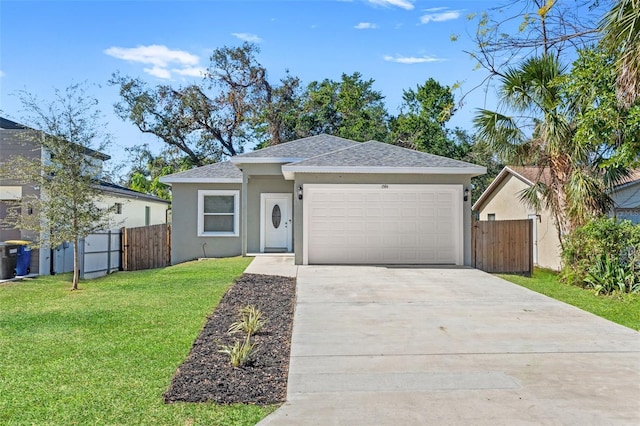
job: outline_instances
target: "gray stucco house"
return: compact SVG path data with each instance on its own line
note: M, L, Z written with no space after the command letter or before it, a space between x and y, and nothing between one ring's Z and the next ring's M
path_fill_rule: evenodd
M294 253L296 264L438 264L469 265L471 260L471 236L470 183L472 177L487 173L484 167L374 141L360 143L334 136L320 135L301 139L234 156L230 160L163 177L160 181L172 185L173 199L172 264L203 257L220 257L275 252Z

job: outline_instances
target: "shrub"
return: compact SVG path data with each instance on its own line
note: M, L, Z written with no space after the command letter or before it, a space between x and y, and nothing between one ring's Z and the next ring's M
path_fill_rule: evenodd
M566 282L593 288L598 293L610 293L614 291L629 292L635 292L640 291L640 226L633 225L630 221L618 221L612 218L599 218L576 230L566 238L562 255L563 259L563 268L561 278Z
M219 352L228 355L230 361L233 367L241 367L250 362L255 352L257 344L256 343L252 343L249 335L247 335L243 342L236 341L233 345L220 345Z
M231 334L239 332L243 332L249 336L253 335L259 332L265 324L267 322L262 319L262 312L253 305L249 305L239 310L239 317L240 319L232 324L228 331Z

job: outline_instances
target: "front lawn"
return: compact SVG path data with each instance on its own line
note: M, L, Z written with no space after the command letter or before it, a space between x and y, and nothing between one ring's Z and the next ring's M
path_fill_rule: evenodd
M80 282L80 291L70 292L70 276L43 277L30 281L0 285L0 424L151 424L155 425L254 424L276 408L247 405L188 404L184 403L164 405L163 397L178 366L183 362L205 321L235 278L241 275L251 259L236 258L189 263L163 269L137 272L122 272L97 280Z
M532 278L513 275L499 275L501 278L574 306L635 330L640 330L640 294L615 294L607 296L595 295L594 291L558 282L557 274L548 270L536 269Z

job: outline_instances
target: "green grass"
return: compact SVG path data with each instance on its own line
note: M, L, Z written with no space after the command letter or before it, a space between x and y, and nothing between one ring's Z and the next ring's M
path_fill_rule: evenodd
M70 276L41 277L30 281L0 285L0 424L32 424L69 425L76 424L197 425L254 424L276 408L247 405L226 406L214 404L164 404L162 396L178 366L183 362L205 321L234 279L242 273L250 261L247 257L188 263L158 270L118 273L96 280L80 282L80 291L70 292Z
M536 269L532 278L513 275L499 275L501 278L574 306L635 330L640 330L640 294L615 294L607 296L595 295L594 291L558 282L557 274L548 270Z

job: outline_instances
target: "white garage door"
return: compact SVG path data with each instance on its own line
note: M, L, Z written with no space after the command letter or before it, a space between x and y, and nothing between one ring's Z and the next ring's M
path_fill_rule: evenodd
M461 265L463 261L463 248L462 185L308 185L304 186L303 208L304 212L304 263L313 264L452 264Z

